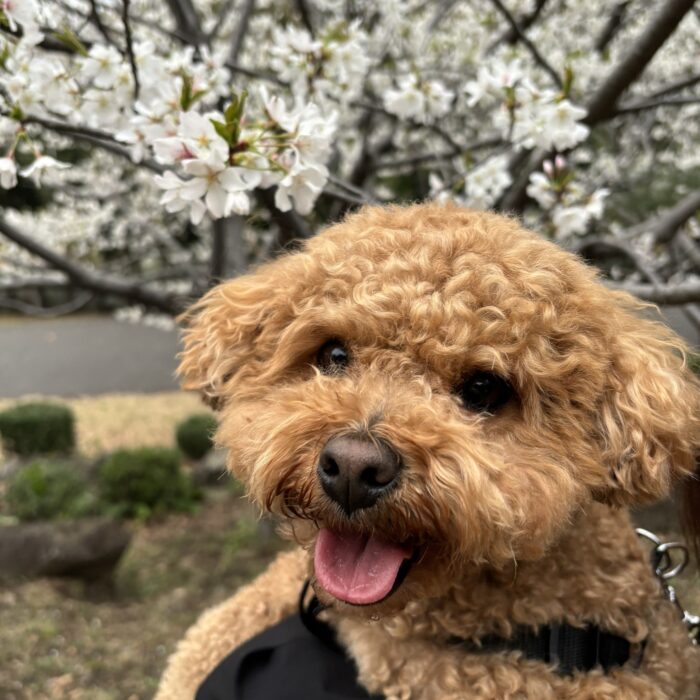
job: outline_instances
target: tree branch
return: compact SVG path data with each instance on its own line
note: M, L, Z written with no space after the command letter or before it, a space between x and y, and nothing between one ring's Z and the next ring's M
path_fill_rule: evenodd
M352 108L363 109L380 114L395 122L409 125L416 129L424 129L429 131L440 137L446 143L457 152L462 151L462 146L455 141L449 133L436 124L430 123L425 124L411 119L403 119L387 110L382 106L360 100L355 100L348 103Z
M83 126L73 125L57 120L49 119L31 115L26 115L21 120L21 124L36 124L60 133L74 133L90 137L99 140L116 142L113 136L109 133L101 130Z
M654 92L648 95L648 99L653 99L677 92L692 86L700 82L700 72L669 84L658 89Z
M94 297L94 293L84 289L76 298L62 304L46 307L28 303L20 300L8 298L0 298L0 308L8 309L14 311L30 316L46 318L52 318L73 313L79 310L91 301Z
M311 36L314 37L315 33L310 10L305 0L295 0L295 4L301 18L303 24Z
M653 233L656 243L667 243L672 239L682 224L700 209L700 189L689 194L673 207L662 214L631 228L619 238L584 239L577 247L577 252L584 255L586 249L596 245L603 245L626 255L647 278L652 283L646 284L625 282L621 283L610 282L609 286L627 291L640 298L653 303L668 305L682 305L700 302L700 282L695 281L670 284L663 283L656 271L649 267L639 255L626 243L627 239L639 234L648 232ZM696 261L700 258L691 241L684 238L683 245L693 247L692 258Z
M681 107L700 103L700 96L692 96L688 97L662 97L654 99L641 100L635 103L623 104L615 110L614 116L637 113L643 111L654 109L659 107L670 106Z
M76 54L75 48L69 45L63 41L50 35L56 30L49 27L41 26L40 30L44 36L37 46L46 51L70 54ZM5 26L0 26L0 34L5 34L20 39L24 34L20 27L14 31ZM89 50L93 44L89 41L79 38L80 42Z
M214 24L208 33L207 38L207 43L210 47L219 34L235 4L235 0L225 0L221 5L218 11L217 18Z
M256 0L245 0L238 22L234 32L228 59L229 63L235 64L242 48L246 37L249 24L251 18L255 7Z
M427 27L427 33L430 34L437 29L439 25L445 19L452 9L457 4L457 0L442 0L436 9Z
M679 246L682 252L694 267L698 270L700 269L700 249L694 240L684 233L680 232L675 238L675 240Z
M288 87L287 83L271 73L267 73L244 67L237 63L227 61L224 65L230 70L250 78L254 78L266 81L282 87Z
M34 116L27 116L22 119L22 124L36 124L57 133L91 144L129 161L132 165L144 168L156 173L161 174L165 171L164 167L152 160L133 161L129 150L116 141L111 134L95 129L67 124L57 120L47 119Z
M672 284L651 284L629 283L608 283L609 287L626 291L643 300L662 305L674 306L700 302L700 282L694 281L688 281Z
M618 99L633 82L639 77L656 53L675 30L681 21L694 5L695 0L666 0L661 5L661 10L651 18L645 29L623 58L596 90L586 106L588 114L584 121L590 125L598 123L614 115Z
M537 0L535 6L531 12L516 20L522 32L524 32L535 23L545 6L548 0ZM510 25L507 30L489 45L486 53L491 53L498 45L504 42L513 45L517 43L519 39L519 34Z
M165 0L175 21L178 31L186 40L190 45L197 46L206 41L206 37L202 35L200 19L194 6L191 0Z
M307 222L297 213L293 210L283 212L278 209L275 204L275 187L264 189L259 189L255 191L256 198L268 211L272 219L279 228L278 247L283 248L296 239L307 239L311 237L312 233L308 226Z
M537 64L546 72L547 72L559 89L563 89L563 84L560 76L542 55L532 41L528 38L519 24L510 12L500 0L491 0L492 3L504 17L519 40L528 50Z
M629 239L644 233L652 233L656 244L663 244L671 241L680 227L700 209L700 189L691 192L670 208L651 218L632 227L622 234L623 239Z
M347 200L356 203L362 204L373 203L377 203L377 198L372 194L363 189L355 185L350 181L346 181L331 174L328 177L328 181L344 190L354 196L353 198L348 197ZM340 193L335 193L335 196L342 197L347 197L347 195Z
M137 66L134 53L131 26L129 20L129 6L130 0L122 0L122 19L125 37L126 49L134 82L134 100L138 99L140 90L140 86Z
M600 253L616 253L625 257L630 260L637 270L643 274L646 279L654 285L659 285L664 282L655 269L646 263L643 257L634 250L629 244L622 240L608 236L592 236L583 239L571 247L572 251L596 264L594 260L604 258Z
M418 154L401 158L383 160L376 163L377 169L393 169L408 166L413 166L433 162L437 162L449 160L463 153L467 153L485 148L495 147L500 145L504 142L500 136L493 136L465 145L458 150L454 149Z
M66 258L38 241L22 232L5 220L0 219L0 232L9 239L22 248L45 261L52 267L62 272L77 286L102 294L110 294L157 309L168 314L178 314L184 306L181 299L164 295L154 290L142 286L136 281L119 279L101 273L95 273Z
M91 11L88 19L93 23L108 44L112 45L115 48L122 54L122 50L118 44L112 37L110 31L102 21L97 5L96 0L90 0Z
M545 149L539 148L532 151L527 157L526 163L521 167L517 169L513 182L497 204L497 210L507 212L520 212L524 208L527 198L526 190L527 190L530 175L541 167L548 154Z
M621 28L624 22L630 2L630 0L623 0L614 6L610 16L599 36L595 42L595 48L598 53L602 54L614 38Z
M622 94L640 75L659 49L674 31L687 12L692 8L695 0L666 0L658 13L651 18L646 27L635 43L602 83L594 92L586 105L587 115L583 122L590 126L615 116L617 101ZM531 153L526 166L518 172L514 182L500 200L499 209L506 211L521 212L527 199L526 191L531 173L540 168L548 153L543 149L537 149Z

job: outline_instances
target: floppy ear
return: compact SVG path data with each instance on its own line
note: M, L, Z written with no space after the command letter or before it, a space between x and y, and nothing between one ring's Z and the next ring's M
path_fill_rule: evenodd
M636 312L650 307L621 292L611 292L616 305L609 316L610 340L612 351L609 382L600 402L598 420L603 446L603 462L610 471L610 487L602 498L615 503L640 503L657 499L667 495L674 484L693 475L697 451L700 444L700 384L686 364L686 343L662 324L640 317Z
M200 391L205 401L217 409L223 405L226 385L231 381L242 382L259 372L262 361L274 348L276 340L292 314L291 289L293 283L290 276L294 255L289 255L262 266L254 272L221 284L211 290L187 310L179 319L183 326L183 349L179 356L180 364L177 371L184 389Z

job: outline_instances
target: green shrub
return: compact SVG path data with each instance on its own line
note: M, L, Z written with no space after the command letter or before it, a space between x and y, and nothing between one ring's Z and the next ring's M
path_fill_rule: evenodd
M0 433L5 448L20 455L24 455L71 452L75 444L74 423L74 415L68 407L57 404L35 402L18 405L0 412Z
M700 354L689 352L687 356L687 364L690 370L696 374L700 374Z
M96 498L88 491L85 479L74 464L41 460L27 465L14 474L10 481L6 495L7 507L11 514L24 521L44 519L81 517L93 513L96 507Z
M197 492L189 478L181 471L180 456L175 449L148 447L131 450L119 450L106 459L99 471L100 492L103 499L114 507L118 514L129 517L146 517L155 512L163 512L171 510L190 510L198 496Z
M206 455L213 447L213 442L212 437L217 425L216 419L213 415L204 413L192 415L177 425L176 433L176 440L178 445L184 454L192 459L200 459Z

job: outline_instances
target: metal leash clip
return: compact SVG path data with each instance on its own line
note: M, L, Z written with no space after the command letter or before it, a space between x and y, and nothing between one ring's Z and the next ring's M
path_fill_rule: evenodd
M637 535L652 542L654 546L650 554L650 558L653 570L662 587L665 596L678 610L682 621L688 630L688 634L693 644L700 645L700 616L694 615L684 609L679 600L674 587L668 582L675 577L682 573L689 561L689 555L687 547L682 542L663 542L653 533L642 528L636 528ZM679 556L678 561L674 561L673 553Z

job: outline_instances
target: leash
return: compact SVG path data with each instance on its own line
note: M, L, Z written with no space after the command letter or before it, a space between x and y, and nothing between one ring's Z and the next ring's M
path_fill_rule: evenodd
M688 636L693 644L700 645L700 616L692 614L682 607L674 587L668 582L682 573L689 561L689 555L687 547L682 542L662 542L658 536L644 528L636 528L637 535L649 541L654 545L650 552L650 561L654 574L659 582L665 597L677 608L680 617L688 632ZM673 554L678 555L678 561L674 562Z

